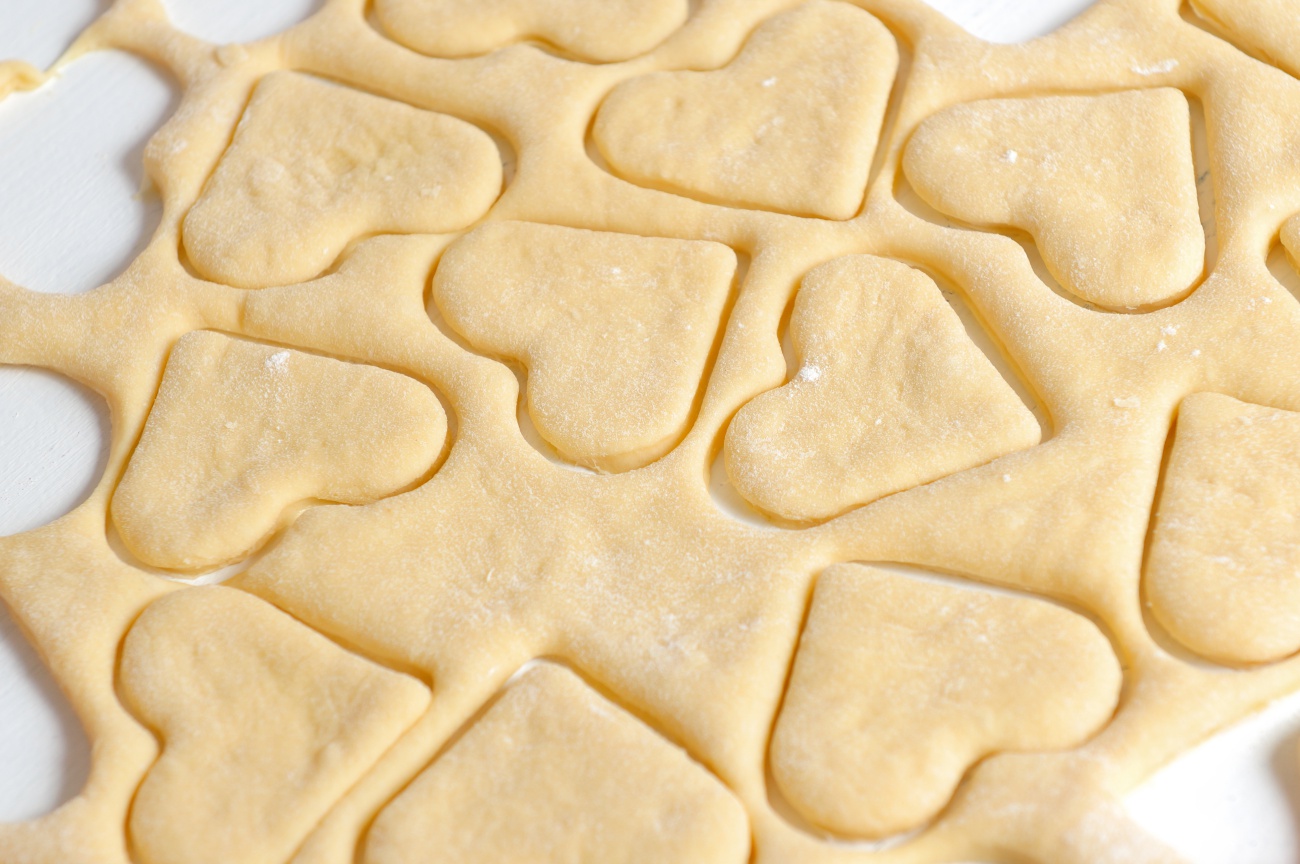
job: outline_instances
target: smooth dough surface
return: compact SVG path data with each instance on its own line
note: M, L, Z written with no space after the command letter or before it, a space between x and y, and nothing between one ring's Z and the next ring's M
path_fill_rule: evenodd
M1287 562L1300 395L1300 303L1276 244L1300 249L1300 80L1242 51L1188 5L1166 0L1101 0L1054 33L1016 46L980 42L918 0L716 0L648 2L409 0L410 4L330 0L289 30L250 45L210 45L173 27L161 0L115 0L48 74L0 60L0 92L50 79L91 50L130 50L174 76L182 94L176 111L143 148L143 171L163 210L144 251L109 283L78 295L43 294L0 280L0 363L48 368L102 394L113 419L103 477L78 508L40 529L0 538L0 597L83 723L93 762L83 789L45 817L0 825L2 863L222 861L352 864L364 856L421 856L480 841L505 858L575 842L594 856L794 864L1176 864L1182 858L1129 817L1124 797L1164 764L1273 700L1300 690ZM1190 552L1188 568L1163 566L1151 536ZM1223 585L1220 556L1265 579ZM1245 496L1180 496L1180 477ZM1178 508L1217 528L1177 538ZM439 44L414 51L425 9ZM860 562L905 564L909 576L883 575Z
M619 174L637 182L698 194L712 200L834 219L848 219L859 209L898 61L897 49L890 32L873 17L844 3L812 0L763 24L745 44L738 56L723 69L707 72L662 72L631 80L610 93L597 115L592 135L603 156Z
M1075 746L1108 721L1119 697L1121 667L1104 635L1087 619L1043 601L942 584L850 563L833 567L820 574L772 745L773 776L792 805L813 822L840 834L876 838L917 828L942 810L965 771L987 753L1010 750L1044 750Z
M622 61L650 49L683 23L688 10L688 0L376 0L373 11L386 32L406 46L436 57L463 57L482 53L526 39L536 38L583 58L596 61Z
M435 233L467 227L487 211L500 192L502 171L498 150L486 133L460 120L293 73L276 72L260 80L232 141L199 199L184 219L184 248L190 262L205 277L239 287L252 288L306 281L326 270L355 236L373 233Z
M163 752L146 776L135 798L130 823L132 843L144 864L272 864L285 860L334 800L362 775L429 704L429 691L419 681L357 658L258 599L220 586L183 589L153 603L133 628L123 647L121 678L123 696L130 708L159 735Z
M433 392L424 384L390 371L238 339L211 332L195 332L180 339L172 351L145 430L112 500L112 519L125 545L145 563L160 567L191 570L228 563L248 553L276 528L286 507L309 498L359 505L398 491L428 471L441 451L446 433L446 415Z
M1190 0L1190 4L1197 13L1238 43L1244 50L1254 54L1296 76L1300 76L1300 20L1293 3L1288 0Z
M528 371L527 406L532 421L545 440L572 461L606 470L623 470L644 464L660 456L685 433L736 268L736 253L722 244L635 236L522 223L491 222L473 231L444 253L434 281L434 297L446 321L478 350L522 361Z
M789 327L799 369L788 383L753 400L740 410L727 431L725 449L728 475L744 498L766 511L794 521L825 519L852 507L1037 444L1042 431L1031 412L967 335L959 319L928 275L898 262L867 256L839 258L812 270L801 281Z
M1199 218L1188 106L1185 97L1175 89L1166 88L1091 96L1052 96L972 102L945 110L922 122L907 147L902 165L914 189L934 208L968 222L989 226L1013 226L1031 233L1049 270L1065 288L1085 300L1106 308L1131 309L1166 303L1187 293L1204 268L1205 238Z
M726 788L676 746L664 740L623 709L603 698L567 669L544 663L525 672L468 732L378 815L362 860L368 864L563 862L743 864L749 858L749 837L743 809Z
M1300 472L1300 413L1244 403L1218 393L1195 393L1181 402L1172 448L1156 513L1144 587L1155 614L1176 639L1200 654L1233 664L1276 660L1300 649Z

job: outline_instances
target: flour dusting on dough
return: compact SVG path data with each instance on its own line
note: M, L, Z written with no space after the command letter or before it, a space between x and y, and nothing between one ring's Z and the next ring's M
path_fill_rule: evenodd
M1171 58L1149 65L1132 65L1131 71L1139 75L1148 76L1168 73L1177 67L1180 62L1176 59Z

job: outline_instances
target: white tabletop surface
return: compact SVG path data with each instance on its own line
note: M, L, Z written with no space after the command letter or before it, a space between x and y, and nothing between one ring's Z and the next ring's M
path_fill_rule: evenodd
M61 78L33 93L14 95L0 104L0 274L37 291L75 293L105 282L122 269L145 243L159 216L156 203L140 194L142 145L173 108L178 94L163 74L133 57L114 53L88 56L71 65ZM1300 694L1278 702L1177 759L1127 798L1128 809L1149 831L1183 853L1192 864L1290 864L1300 859L1295 822L1300 806ZM108 420L102 400L58 376L34 370L0 367L0 537L36 527L70 510L90 491L102 467ZM88 750L77 721L4 609L0 605L0 821L32 818L75 795L87 769ZM0 59L19 58L47 66L103 6L96 0L0 0ZM315 8L318 0L165 0L181 27L214 42L248 41L287 27ZM1088 6L1090 0L926 0L977 35L998 42L1022 41L1049 31Z

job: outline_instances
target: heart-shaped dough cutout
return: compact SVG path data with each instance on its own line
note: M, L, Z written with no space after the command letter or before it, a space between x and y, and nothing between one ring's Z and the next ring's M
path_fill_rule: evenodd
M1197 653L1217 660L1239 663L1277 660L1300 649L1300 413L1247 404L1217 393L1196 393L1183 399L1156 514L1145 576L1146 595L1158 620L1174 637Z
M887 28L866 12L844 3L813 0L763 23L728 66L711 72L658 72L630 80L615 88L597 114L592 136L604 159L619 174L636 183L697 196L712 201L834 219L850 219L860 207L898 62L897 46Z
M788 801L811 822L843 835L878 838L916 828L943 809L967 768L986 755L1000 751L1068 748L1081 743L1109 720L1117 703L1123 674L1108 639L1086 618L1044 601L933 582L861 565L838 565L823 572L818 581L771 746L772 773Z
M520 361L528 368L527 403L530 417L541 436L569 460L602 470L620 471L646 464L670 449L686 431L737 264L733 250L718 243L646 237L533 224L494 221L484 224L454 244L442 257L434 281L434 297L445 320L478 350Z
M688 0L375 0L374 12L383 30L399 42L416 51L438 57L461 57L481 54L527 39L538 39L584 59L605 62L625 60L652 49L685 21L688 13Z
M419 681L356 657L261 600L227 587L184 588L149 605L125 638L119 688L130 711L158 735L164 748L134 797L129 824L134 853L143 864L277 864L288 859L317 822L429 705L430 693Z
M1205 234L1200 222L1188 103L1180 91L1165 88L1090 96L1062 96L987 100L951 107L922 121L905 150L903 165L909 183L931 207L965 222L992 227L1012 226L1031 233L1048 269L1063 287L1084 300L1111 309L1132 310L1172 302L1188 292L1205 267Z
M367 839L364 864L413 864L430 860L430 850L437 850L437 860L449 864L507 864L511 862L688 862L732 864L749 858L749 829L742 806L714 776L623 709L607 701L567 669L544 663L526 671L476 723L378 815Z
M738 411L725 437L726 469L733 486L753 505L786 519L800 522L828 518L856 505L978 465L1039 442L1042 430L1031 412L970 338L930 277L901 263L866 255L837 258L808 272L799 290L790 323L791 339L802 366L790 383L757 397Z
M275 72L260 80L231 144L183 225L184 249L192 265L205 277L237 287L254 288L308 281L325 270L354 238L373 233L442 233L464 228L485 214L502 189L502 164L499 151L486 132L460 120L295 73Z
M414 483L437 459L446 437L446 416L434 392L414 379L386 370L235 339L202 330L182 337L171 352L158 394L140 440L111 502L112 518L126 547L142 561L158 567L191 570L226 564L250 552L275 530L287 506L306 499L365 504Z
M1247 51L1295 76L1300 78L1300 17L1292 0L1252 0L1246 3L1239 0L1189 0L1193 10L1236 41Z

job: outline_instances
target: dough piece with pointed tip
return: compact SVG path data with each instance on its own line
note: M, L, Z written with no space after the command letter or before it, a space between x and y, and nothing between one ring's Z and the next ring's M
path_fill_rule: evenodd
M753 33L737 57L725 68L707 72L683 71L652 73L621 84L610 94L597 115L592 135L603 157L618 174L639 184L697 195L715 201L833 219L851 219L861 203L898 62L898 51L891 33L870 14L844 3L813 0L766 22Z
M482 54L525 39L536 38L585 59L600 62L623 61L652 49L685 21L688 11L688 0L375 0L374 12L386 34L415 51L438 57L461 57Z
M938 583L862 565L835 565L820 575L771 747L773 773L787 800L811 822L843 835L876 838L916 828L943 809L967 768L986 755L1000 751L1068 748L1082 742L1108 721L1117 703L1123 674L1107 638L1086 618L1040 600Z
M1247 51L1295 76L1300 77L1300 18L1293 0L1194 0L1190 2L1195 12L1208 20Z
M1064 288L1086 301L1112 309L1133 309L1172 302L1189 290L1204 268L1205 236L1199 218L1188 104L1180 91L1164 88L1093 96L1054 96L1017 99L993 99L954 106L925 119L914 133L904 153L903 169L914 190L932 207L959 220L991 227L1012 226L1031 233L1048 269Z
M1039 442L1042 430L1029 410L970 339L957 316L928 275L898 262L863 255L837 258L808 272L798 292L789 328L802 367L789 383L754 398L737 413L725 437L726 469L733 486L755 506L791 521L826 519L856 505L978 465Z
M144 562L159 567L190 570L226 564L250 552L274 530L288 505L311 498L354 504L370 502L408 486L428 470L442 450L447 418L434 392L414 379L386 370L235 339L207 330L182 336L171 353L155 403L111 505L112 519L126 547Z
M487 133L460 120L292 72L273 72L259 82L231 144L183 224L184 249L192 265L206 278L245 289L307 281L328 268L351 240L372 233L442 233L467 227L486 212L501 191L502 165L499 152Z
M1220 394L1198 393L1186 397L1179 408L1176 429L1156 514L1146 573L1146 595L1158 620L1174 637L1195 652L1216 660L1241 663L1277 660L1300 650L1300 413L1247 404Z
M163 750L135 795L129 826L134 852L143 864L276 864L286 860L327 810L427 708L431 694L421 682L352 655L263 601L233 589L213 586L182 589L154 602L126 635L121 663L120 691L130 711L159 735Z
M529 670L442 756L379 814L369 835L363 860L368 864L551 862L741 864L749 859L749 830L742 806L715 777L620 707L605 700L570 671L552 664L541 664Z
M1300 272L1300 213L1289 218L1283 225L1280 232L1280 241L1291 265Z
M444 254L434 279L434 297L445 319L479 351L520 360L528 369L527 396L530 418L543 438L570 461L614 472L644 465L666 452L685 433L737 264L733 250L714 242L653 238L525 223L488 222L460 240Z

